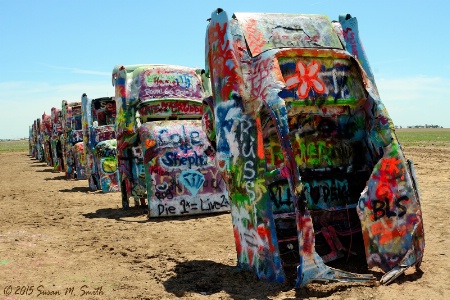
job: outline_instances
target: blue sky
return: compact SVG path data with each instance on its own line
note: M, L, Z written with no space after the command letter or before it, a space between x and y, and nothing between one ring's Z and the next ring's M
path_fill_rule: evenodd
M28 127L45 112L49 114L52 106L61 108L61 100L80 101L83 92L92 98L115 95L111 82L111 72L115 64L130 64L149 63L172 64L194 67L204 67L204 44L207 21L212 11L219 7L231 14L235 12L262 12L324 14L334 21L341 14L349 13L358 18L360 34L372 68L381 97L395 125L434 124L450 128L450 105L445 96L446 86L450 87L450 46L448 24L450 1L446 0L307 0L227 0L156 1L150 0L117 1L85 0L0 0L0 139L11 139L28 137Z

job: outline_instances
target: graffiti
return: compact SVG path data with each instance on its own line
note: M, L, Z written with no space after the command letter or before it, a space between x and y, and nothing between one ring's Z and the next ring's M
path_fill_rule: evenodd
M226 195L222 195L220 200L212 200L208 198L206 199L199 198L200 202L193 201L189 201L184 199L176 203L171 202L173 205L167 204L157 204L157 215L159 216L182 215L196 213L200 213L219 212L229 210L229 203L225 196Z
M272 29L272 33L273 43L279 47L293 47L300 46L311 43L311 44L318 43L320 36L318 35L312 36L308 36L305 32L301 30L297 30L293 28L288 28L279 26Z
M396 199L395 200L395 206L400 212L396 211L392 211L390 207L390 200L386 198L382 201L378 200L371 200L372 208L373 206L373 211L374 221L376 221L386 216L389 218L394 217L402 217L406 214L407 210L406 206L402 204L402 201L409 201L409 200L408 196L401 196L400 198Z
M206 212L216 210L220 210L223 208L229 208L229 202L225 196L226 195L222 195L220 196L221 200L219 201L213 201L208 198L209 199L204 200L200 198L202 212Z
M320 208L325 209L331 205L336 207L343 206L349 203L349 188L347 180L331 179L333 180L319 180L321 181L314 180L304 183L304 188L306 199L311 209L312 208Z
M198 115L202 114L202 108L200 104L194 103L178 101L162 101L156 104L150 103L139 108L139 114L142 116L148 115L153 116L157 114L160 115L173 115L177 114L184 115Z
M263 83L270 76L269 67L270 60L262 60L262 59L257 62L255 66L256 72L255 72L249 76L249 79L251 83L251 95L257 99L257 97L263 94L263 90L265 87Z
M189 137L186 136L186 129L183 124L181 127L182 134L175 132L170 133L168 129L163 129L159 130L158 134L158 138L159 146L179 147L186 153L187 150L193 149L192 145L193 146L202 144L199 131L193 131L189 132Z
M255 139L252 134L255 129L249 121L244 121L240 123L240 135L239 139L241 146L242 144L241 153L245 160L244 164L243 173L244 185L249 197L250 202L253 202L256 198L256 194L254 190L254 181L256 174L255 168L254 161L256 157L255 152Z
M158 165L151 165L149 168L149 173L151 174L155 174L161 176L167 175L170 173L167 171L162 167Z
M142 77L141 81L140 94L142 98L181 98L202 99L202 98L199 80L195 77L189 74L163 73L153 73L149 70L140 73Z
M117 160L117 142L115 139L115 127L114 123L116 108L114 100L110 97L106 97L93 99L88 98L86 94L82 95L82 127L84 147L84 157L86 161L86 165L85 172L89 183L89 187L93 190L100 189L103 193L120 191L119 176L119 164Z
M293 275L287 266L296 265L298 271L296 284L301 287L313 280L343 280L357 282L373 282L375 277L344 272L327 267L324 262L339 257L335 251L344 251L340 241L342 236L350 236L362 230L368 267L379 267L388 273L380 281L387 284L404 271L405 267L420 264L424 245L420 203L411 164L407 164L393 132L393 125L379 97L372 77L367 75L355 59L361 45L355 29L356 19L348 17L339 18L347 38L354 39L343 46L344 33L339 36L339 26L333 26L326 16L310 15L234 13L231 19L222 9L211 14L206 37L206 74L211 79L212 95L206 102L204 126L216 146L216 162L229 191L233 226L239 266L252 269L260 279L283 282ZM316 251L325 245L315 242L315 236L321 234L331 252L319 251L323 258Z
M295 72L296 70L296 74L289 76L285 79L286 83L288 89L291 89L298 85L297 93L299 98L303 98L307 97L311 89L320 94L324 93L325 89L325 85L318 77L319 69L320 67L317 61L313 60L306 66L303 62L297 62Z
M357 44L355 38L355 34L352 30L351 28L346 28L343 32L344 37L347 43L350 44L351 52L358 58L359 55L358 52Z
M189 156L184 156L186 155L181 156L176 152L166 152L164 156L165 157L161 159L162 164L167 167L176 167L187 166L188 168L203 166L207 164L207 161L203 156L199 156L196 151L193 151L193 155Z
M158 65L133 66L133 73L126 73L127 66L116 66L113 72L114 84L116 88L116 106L120 108L117 120L119 168L122 183L126 188L121 198L127 199L139 185L140 198L147 198L150 217L166 215L177 215L189 213L204 213L230 210L224 206L219 209L212 209L206 205L207 210L202 210L200 199L207 199L213 203L221 196L228 196L224 181L217 172L214 162L215 152L201 127L202 101L210 92L208 82L202 82L201 70L178 66ZM141 159L134 159L129 150L138 147L142 148ZM145 173L135 174L134 170L141 170ZM134 118L137 110L140 118ZM126 208L128 204L125 199L123 203ZM168 121L160 121L166 117ZM218 207L214 203L213 208Z
M195 170L183 170L180 175L179 180L189 191L192 195L192 196L196 196L199 190L203 185L205 181L203 174Z
M114 114L116 113L116 106L114 101L108 100L98 100L100 101L95 101L93 102L93 106L96 111L105 111L105 110Z
M294 99L298 101L298 105L324 105L322 104L355 105L364 95L364 88L359 78L358 72L351 62L344 59L334 60L330 58L321 58L311 59L303 57L291 58L293 57L280 57L278 61L280 65L280 69L286 83L286 89L282 91L281 96Z
M282 180L271 184L268 187L270 198L273 204L273 209L274 213L287 212L292 212L294 209L293 197L292 197L289 185L287 180Z

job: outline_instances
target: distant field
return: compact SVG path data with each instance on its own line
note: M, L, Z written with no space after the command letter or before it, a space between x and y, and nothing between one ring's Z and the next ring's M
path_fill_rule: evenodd
M396 129L396 133L400 143L404 146L450 146L450 128L413 128L415 129L407 128L400 129ZM28 151L28 140L17 140L13 141L0 141L0 152L9 152Z
M450 146L450 128L413 128L415 129L408 128L396 129L396 133L400 143L404 146Z
M0 141L0 152L13 152L28 151L28 140L16 140L12 141Z

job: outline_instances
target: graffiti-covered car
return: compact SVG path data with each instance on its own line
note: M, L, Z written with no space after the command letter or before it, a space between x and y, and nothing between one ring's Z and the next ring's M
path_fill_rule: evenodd
M201 120L202 114L202 100L209 92L209 85L203 83L200 69L169 65L144 65L120 66L114 68L113 75L118 113L117 124L118 154L123 207L128 207L130 196L136 201L148 199L149 217L171 216L229 211L228 194L223 180L214 163L214 152L202 128Z
M62 141L63 129L62 118L62 114L61 109L56 108L52 106L51 113L52 126L51 143L52 156L53 166L53 172L60 172L64 171L64 165Z
M33 157L33 158L37 159L37 128L36 130L37 125L37 121L35 120L31 126L29 128L29 156Z
M116 153L115 128L116 108L114 99L111 97L106 97L91 99L86 94L82 94L82 124L84 148L85 166L86 177L88 178L89 186L93 191L100 190L103 192L117 192L121 190L118 181L118 176L117 163Z
M82 126L82 115L81 102L69 102L66 100L62 100L62 118L63 130L62 139L63 154L66 178L69 179L87 179L85 171L85 165L84 148Z
M45 161L44 155L43 140L43 128L41 120L41 118L37 118L39 119L36 119L36 125L35 129L36 131L36 135L35 139L36 139L35 143L37 159L42 162Z
M331 280L357 282L372 282L376 279L371 275L351 273L329 267L325 263L351 253L350 245L343 242L344 238L362 234L368 268L377 267L386 272L380 282L389 283L409 267L421 265L424 247L424 235L419 194L412 162L406 159L395 135L393 123L381 101L359 37L356 19L349 15L340 17L339 22L332 22L324 15L235 13L230 19L222 9L212 12L206 35L206 74L210 77L213 96L206 100L204 129L217 147L216 157L230 194L232 219L239 266L254 270L260 279L283 282L292 277L296 278L296 286L303 286L312 281Z
M52 119L50 115L48 115L44 112L42 116L41 123L41 132L42 136L41 138L42 142L43 154L44 161L45 161L47 165L53 167L52 145L51 141L52 131Z

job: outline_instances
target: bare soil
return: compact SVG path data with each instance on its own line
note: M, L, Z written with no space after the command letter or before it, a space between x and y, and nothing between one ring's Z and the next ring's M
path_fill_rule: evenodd
M120 193L105 194L89 191L87 181L65 180L62 173L54 173L45 164L31 158L24 152L0 152L0 299L236 299L450 299L450 290L448 282L450 277L450 228L449 224L450 206L450 149L442 147L408 147L405 151L406 156L415 162L422 202L426 244L424 258L420 270L411 269L389 286L366 286L337 283L321 284L311 284L301 289L293 289L292 285L260 282L252 273L236 269L236 254L230 214L209 215L148 220L142 209L136 208L121 210ZM366 273L372 273L379 279L383 274L365 269ZM343 258L340 265L351 264Z

